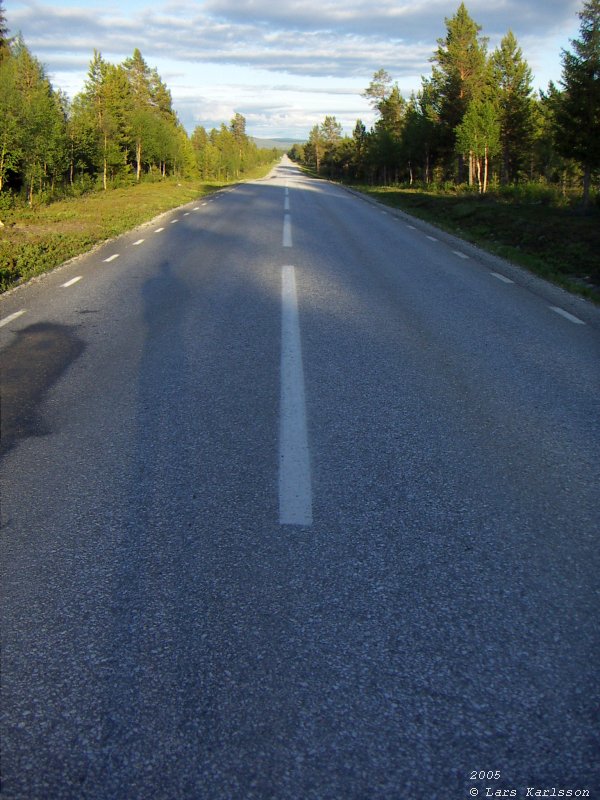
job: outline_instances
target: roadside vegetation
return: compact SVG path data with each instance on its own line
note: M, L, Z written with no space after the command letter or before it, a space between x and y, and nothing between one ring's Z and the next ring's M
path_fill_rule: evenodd
M190 137L177 118L169 89L156 71L147 64L138 49L120 65L109 64L98 51L94 52L83 91L71 101L51 84L42 66L21 38L9 39L3 4L0 0L0 291L41 272L167 210L225 184L265 174L281 152L275 149L259 149L246 133L246 119L239 113L228 123L209 131L198 125Z
M351 136L345 136L335 116L326 116L322 124L313 127L306 145L294 145L288 155L317 175L346 182L388 204L398 206L523 265L552 280L595 299L600 300L600 30L600 0L585 0L580 15L580 34L569 51L562 51L562 76L559 87L551 83L545 92L533 93L532 74L513 33L509 30L493 53L488 53L488 42L462 2L454 16L446 19L446 34L431 57L432 73L422 79L421 89L406 99L385 69L378 70L364 93L376 112L376 123L369 131L359 118Z
M89 192L78 198L70 198L33 206L17 205L5 211L5 225L0 232L0 292L19 283L54 268L70 258L90 250L93 246L151 220L159 214L216 191L232 181L202 181L196 178L190 179L171 177L156 182L144 181L139 184L98 192ZM271 168L271 164L258 166L244 173L244 179L262 178Z
M454 191L429 189L430 190L354 185L358 189L387 205L398 208L438 226L489 251L524 267L546 279L600 304L600 210L582 214L575 197L565 198L537 185L524 185L517 191L490 191L483 199L463 185Z

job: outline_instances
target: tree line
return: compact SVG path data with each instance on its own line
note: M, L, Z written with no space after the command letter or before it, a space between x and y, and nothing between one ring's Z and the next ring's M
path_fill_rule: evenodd
M231 123L208 132L200 126L189 136L177 117L169 90L155 69L149 67L138 49L121 64L110 64L97 50L93 54L83 89L71 102L62 91L53 87L40 62L30 51L21 37L9 39L3 4L0 0L0 198L21 195L30 203L67 192L79 192L98 187L105 189L127 182L138 182L144 178L162 178L170 175L225 180L234 179L256 166L273 160L275 152L259 150L246 133L244 116L237 113Z
M311 130L307 144L293 147L290 156L325 175L375 183L469 184L484 194L492 181L505 185L541 180L551 183L581 180L584 202L588 202L592 185L597 182L600 165L600 0L586 0L580 13L580 38L572 42L573 51L563 51L561 87L550 83L546 92L533 93L531 71L511 30L492 53L488 53L488 40L481 35L481 27L471 18L463 2L453 17L446 19L446 37L438 39L430 77L423 77L421 88L406 100L385 69L377 71L363 95L370 100L377 119L370 131L359 118L351 136L344 136L341 124L331 115Z

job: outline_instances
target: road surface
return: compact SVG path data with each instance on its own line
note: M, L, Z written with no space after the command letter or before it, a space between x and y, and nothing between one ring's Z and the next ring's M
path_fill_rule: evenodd
M442 800L483 796L490 790L584 790L599 798L599 382L599 311L405 215L393 213L326 182L310 179L284 159L267 180L245 183L174 211L0 299L3 374L2 501L2 798L185 800Z

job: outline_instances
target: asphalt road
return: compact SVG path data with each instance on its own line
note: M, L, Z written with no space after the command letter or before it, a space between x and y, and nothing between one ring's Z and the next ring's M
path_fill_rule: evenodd
M285 161L271 175L179 209L0 299L2 378L2 799L282 800L454 800L501 789L586 790L600 798L599 653L600 315L597 309L401 214L392 214L335 186L307 178Z

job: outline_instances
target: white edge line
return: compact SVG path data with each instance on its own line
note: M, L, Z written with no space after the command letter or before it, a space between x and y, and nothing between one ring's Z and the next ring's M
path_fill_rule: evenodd
M553 306L549 306L549 308L566 319L575 324L581 325L585 325L586 323L577 317L573 315L561 308Z
M312 525L312 492L307 427L305 393L297 293L294 266L282 266L281 378L280 437L279 512L280 524L307 526Z
M67 288L73 285L82 279L83 276L77 276L66 282L61 285L61 288Z
M16 319L25 313L26 313L26 309L22 309L8 316L0 321L0 328L8 324Z
M515 282L500 273L495 272L491 272L490 274L499 280L506 284L512 284Z

